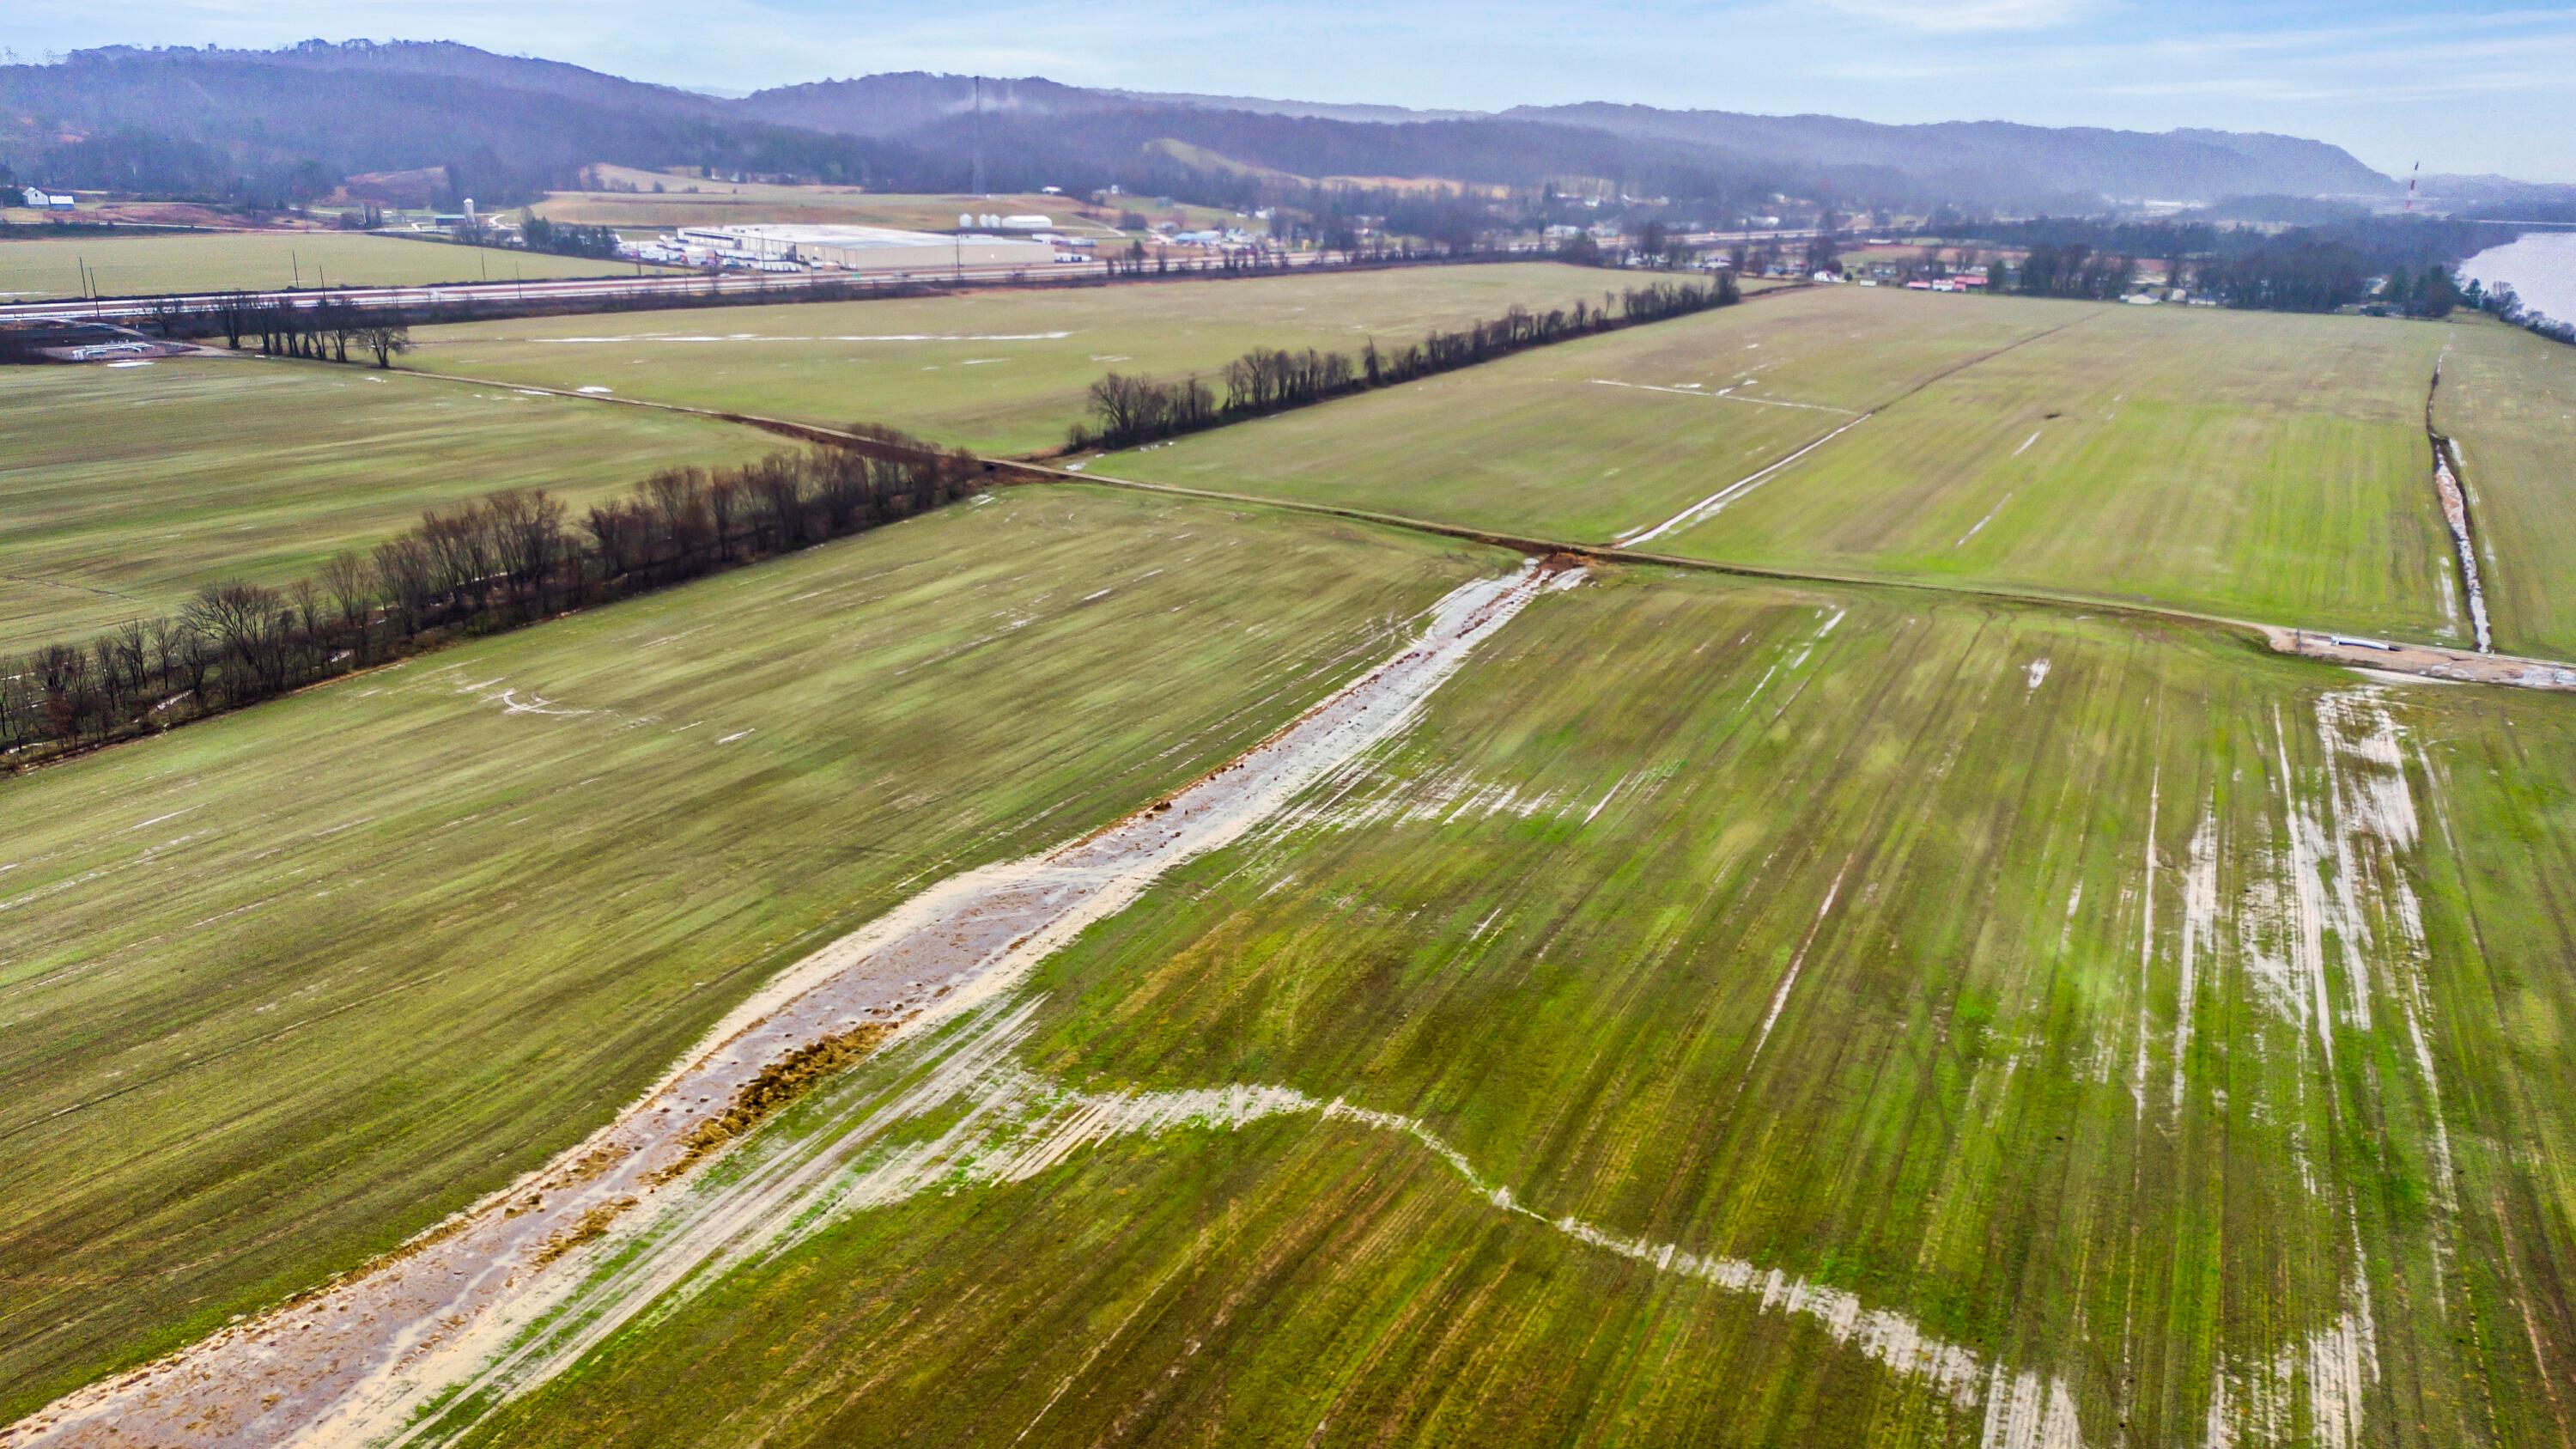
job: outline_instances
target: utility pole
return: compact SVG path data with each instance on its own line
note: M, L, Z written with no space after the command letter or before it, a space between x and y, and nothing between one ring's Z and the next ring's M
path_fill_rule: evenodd
M983 130L981 122L981 79L979 75L973 78L973 111L970 127L972 151L972 191L980 199L985 193L985 177L983 157Z

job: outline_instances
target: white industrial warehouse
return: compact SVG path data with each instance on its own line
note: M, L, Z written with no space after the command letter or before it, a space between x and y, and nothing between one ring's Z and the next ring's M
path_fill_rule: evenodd
M1056 262L1060 250L1053 239L937 234L855 225L742 225L681 228L662 242L635 249L641 260L659 260L658 252L676 252L682 261L743 264L778 270L818 268L859 272L915 272L955 267L1044 266Z

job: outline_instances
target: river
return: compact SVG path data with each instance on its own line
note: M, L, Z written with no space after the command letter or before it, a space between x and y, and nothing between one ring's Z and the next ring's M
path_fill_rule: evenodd
M2485 250L2462 262L2457 270L2463 282L2474 278L2491 287L2500 281L2511 285L2526 308L2562 322L2576 322L2576 231L2548 231L2529 233L2510 243Z

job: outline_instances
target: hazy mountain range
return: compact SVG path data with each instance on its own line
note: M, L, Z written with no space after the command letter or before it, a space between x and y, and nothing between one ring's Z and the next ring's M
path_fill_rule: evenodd
M441 166L495 198L560 183L589 162L788 170L897 189L962 190L980 159L990 187L1127 185L1206 190L1290 177L1430 178L1518 186L1569 180L1647 194L1760 197L1775 189L1852 204L1922 202L2079 210L2114 201L2206 202L2239 195L2390 197L2403 188L2331 144L2293 137L2200 130L2147 133L1986 121L1897 126L1824 116L1779 117L1596 103L1479 113L1075 87L1040 78L994 80L907 72L784 86L730 99L447 42L308 44L275 51L110 48L77 53L56 64L0 67L0 165L56 185L181 190L270 185L299 190L354 174Z

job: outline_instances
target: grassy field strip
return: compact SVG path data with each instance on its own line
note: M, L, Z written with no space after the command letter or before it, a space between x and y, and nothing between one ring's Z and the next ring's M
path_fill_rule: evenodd
M1213 372L1254 346L1357 351L1369 339L1392 345L1440 329L1500 316L1515 303L1541 311L1597 300L1626 279L1591 269L1537 262L1109 286L1055 291L992 291L940 297L736 307L679 323L637 315L513 320L418 329L420 367L568 390L606 388L618 395L838 427L863 418L987 453L1024 454L1058 446L1084 410L1087 387L1111 369L1168 376Z
M1419 515L1475 526L1604 544L1674 513L1812 443L1837 414L1866 412L1949 368L2092 311L2091 307L2013 299L1950 307L1919 296L1818 287L1779 293L1736 307L1528 353L1443 377L1178 440L1166 447L1115 455L1101 466L1149 481Z
M545 486L574 508L631 487L657 468L743 462L783 445L715 421L581 408L495 384L464 388L395 373L247 358L167 360L142 369L12 368L0 377L0 656L54 641L82 641L129 619L173 613L200 584L234 576L274 584L312 573L339 548L367 548L420 514L507 486Z
M2012 341L1990 351L1963 359L1921 380L1883 402L1861 410L1831 409L1846 414L1850 420L1776 461L1720 489L1661 522L1637 527L1615 536L1614 542L1628 548L1698 525L1724 509L1730 503L1795 465L1870 417L1958 373L2018 348L2050 337L2085 318L2080 318Z
M1412 1437L1541 1444L1588 1423L1654 1442L1718 1422L1750 1442L2443 1444L2549 1438L2552 1376L2576 1351L2566 1288L2576 1225L2547 1171L2576 1131L2561 972L2576 926L2551 882L2576 866L2570 719L2555 701L2345 683L2190 631L1987 604L1616 570L1530 608L1411 729L1047 960L1027 988L799 1103L692 1195L778 1193L728 1254L470 1437L508 1443L852 1443L898 1423L922 1439L1262 1438L1281 1425L1403 1424Z
M1496 552L1337 522L1169 503L1108 490L1047 489L967 505L767 565L490 640L7 782L10 823L0 877L0 1179L53 1185L0 1203L0 1418L10 1417L370 1258L554 1155L610 1117L769 975L939 877L1025 853L1139 806L1266 736L1403 636L1433 599L1505 562Z
M340 232L235 232L216 234L50 237L0 242L0 300L83 297L82 267L93 276L97 295L112 298L191 292L368 286L402 286L514 279L540 280L634 275L639 269L631 263ZM671 275L676 269L653 267L646 272Z
M2119 307L1944 377L1879 411L1868 425L1800 464L1793 483L1775 479L1671 538L1670 552L1796 569L1817 566L1911 579L1955 578L2008 587L2033 586L2429 643L2471 644L2423 427L2424 393L2450 328L2380 319Z
M1806 443L1790 453L1733 482L1660 523L1641 526L1616 537L1615 542L1623 548L1649 543L1660 537L1701 522L1753 488L1784 471L1867 419L1869 412L1853 414L1848 421Z
M2576 507L2571 507L2567 460L2576 449L2576 360L2564 346L2481 317L2456 322L2449 331L2442 384L2434 394L2432 427L2452 440L2469 513L2476 521L2476 551L2498 647L2515 652L2576 656L2576 603L2564 581L2576 574Z

